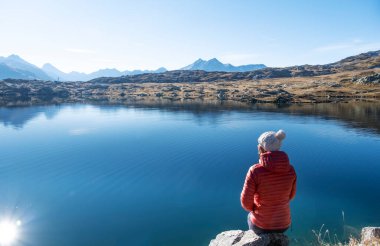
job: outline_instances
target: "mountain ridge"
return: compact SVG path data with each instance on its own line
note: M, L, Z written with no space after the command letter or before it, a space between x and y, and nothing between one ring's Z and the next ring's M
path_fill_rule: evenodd
M161 67L155 70L136 70L128 71L130 70L120 71L114 68L105 68L89 73L85 73L73 71L68 73L64 73L49 63L43 64L42 70L44 71L52 77L58 80L67 81L88 81L96 78L105 77L118 77L128 75L133 75L147 73L159 73L167 71L165 68Z
M43 80L66 81L87 81L98 78L105 77L118 77L132 75L130 76L149 73L161 73L169 71L165 68L161 67L155 70L129 70L121 71L114 68L104 68L90 73L86 73L74 71L67 73L60 70L50 63L46 63L40 68L26 61L19 56L14 54L7 57L0 57L0 64L2 65L0 71L0 79L12 78L13 79L32 79ZM199 58L195 62L177 70L201 70L205 71L238 72L251 71L267 67L263 64L252 64L236 66L221 63L218 59L214 58L206 60Z
M13 78L22 79L35 79L37 78L43 80L50 80L51 78L50 76L46 74L46 73L36 66L26 61L19 56L14 54L11 55L7 57L0 57L0 63L2 66L0 70L0 79L6 78L10 76L10 74Z
M342 72L357 71L371 69L380 68L380 50L376 51L371 51L348 57L336 62L323 65L299 65L287 67L267 67L262 69L246 72L217 72L213 71L209 72L202 70L176 70L155 74L142 74L131 76L124 76L116 78L98 78L90 81L92 82L107 83L166 83L164 82L170 83L187 82L191 83L200 82L231 81L254 80L277 78L308 77L332 74Z
M224 72L241 72L252 71L264 68L267 67L263 64L250 64L238 66L234 66L228 63L224 64L217 59L213 58L209 60L204 60L200 58L195 61L195 62L177 70L201 70L209 72L217 71Z
M7 57L0 56L0 79L14 79L37 80L69 81L88 81L100 77L116 77L128 75L133 75L145 73L159 73L167 71L163 66L155 70L130 70L120 71L114 68L108 68L100 69L96 71L89 73L85 73L74 71L67 73L60 70L50 63L46 63L40 68L33 64L26 61L16 54L12 54Z
M137 70L120 72L119 70L110 68L102 69L89 74L77 72L64 73L51 64L47 63L40 69L36 66L27 62L17 55L11 55L7 57L0 57L0 79L9 78L31 80L38 79L43 80L82 81L127 83L136 82L144 83L147 82L200 82L223 81L252 80L271 78L277 78L315 76L337 73L337 72L380 68L380 50L378 50L347 57L336 62L323 65L301 65L286 67L267 67L259 69L241 72L209 71L205 70L217 66L222 66L226 69L233 67L231 64L224 64L215 58L208 60L198 59L193 63L179 70L168 71L164 68L160 68L156 70ZM250 65L237 66L239 67L250 66Z

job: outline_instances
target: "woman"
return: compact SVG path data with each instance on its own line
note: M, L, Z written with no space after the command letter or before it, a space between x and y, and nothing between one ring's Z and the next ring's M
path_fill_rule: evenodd
M259 163L250 167L247 174L241 195L241 203L243 208L249 212L248 217L248 228L258 234L280 232L285 232L289 227L291 223L290 209L289 204L290 200L294 198L296 191L296 174L292 165L290 165L288 157L286 153L279 150L281 146L282 141L286 136L283 130L276 132L271 131L263 133L258 139Z

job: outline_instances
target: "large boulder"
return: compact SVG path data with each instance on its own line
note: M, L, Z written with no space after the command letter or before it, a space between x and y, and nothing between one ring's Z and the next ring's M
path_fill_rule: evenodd
M376 73L371 75L358 78L353 78L353 82L355 82L357 84L379 84L380 82L380 73Z
M287 236L281 233L273 233L269 234L257 235L251 230L246 231L238 230L233 230L227 231L221 233L217 235L215 239L211 240L209 246L285 246L289 245L289 240Z
M361 245L373 245L380 246L380 227L364 227L363 229L362 227L361 238Z

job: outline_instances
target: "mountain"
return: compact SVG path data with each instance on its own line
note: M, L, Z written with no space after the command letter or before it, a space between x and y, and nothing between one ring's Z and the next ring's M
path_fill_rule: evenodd
M259 69L265 68L267 67L263 64L254 64L238 66L234 66L230 64L224 64L215 58L209 60L208 61L200 59L197 60L193 63L180 69L181 70L200 70L212 72L210 71L230 72L242 72L258 70Z
M122 72L125 73L122 75L135 75L149 73L162 73L167 71L167 69L163 67L161 67L156 70L140 70L126 71Z
M69 73L65 73L61 71L52 65L48 63L42 66L42 70L48 74L56 80L65 81L88 81L96 78L105 77L118 77L128 75L135 75L147 73L157 73L166 72L167 70L162 67L156 70L146 70L120 71L116 69L112 69L108 68L99 70L88 74L84 73L76 72L74 71Z
M168 71L163 67L161 67L156 70L143 70L121 71L111 68L101 69L91 73L83 73L74 71L69 73L63 72L49 63L45 64L40 68L24 60L20 57L16 55L11 55L7 57L0 57L0 79L10 78L17 79L27 79L31 80L35 79L40 80L67 81L87 81L102 77L112 77L131 76L143 74L158 73L162 73ZM266 66L262 64L255 64L239 66L234 66L230 64L224 64L215 58L206 61L206 60L199 59L193 63L179 70L194 70L213 71L236 72L240 72L253 71L259 69L265 68Z
M116 69L111 69L107 68L105 69L101 69L92 73L88 74L89 77L118 77L123 75L123 73Z
M201 70L193 70L191 66L186 67L182 70L167 71L167 72L155 74L142 74L130 76L125 76L117 78L98 78L90 81L94 83L145 83L149 82L158 83L182 83L203 82L226 81L231 81L254 80L276 78L306 77L317 76L347 72L353 72L374 70L380 68L380 50L378 51L373 51L349 57L333 63L322 65L304 65L285 67L268 67L254 71L240 72L209 71ZM195 65L199 65L204 62L198 60Z
M20 57L16 55L11 55L7 57L0 57L0 79L7 78L30 79L47 80L51 80L52 78L46 74L46 73L36 66L24 60Z
M35 75L34 74L27 71L17 69L10 67L5 64L0 63L0 79L10 78L21 79L26 79L30 80L31 79L35 79Z
M43 65L42 70L51 77L55 80L59 80L66 75L65 73L59 70L55 67L49 63L47 63Z
M0 79L12 78L13 79L40 80L67 81L86 81L100 77L118 77L128 75L134 75L146 73L159 73L167 71L166 69L162 67L156 70L146 70L120 71L116 69L112 69L108 68L99 70L91 73L83 73L74 71L67 73L61 71L49 63L45 64L40 68L24 60L20 57L14 54L7 57L0 57Z

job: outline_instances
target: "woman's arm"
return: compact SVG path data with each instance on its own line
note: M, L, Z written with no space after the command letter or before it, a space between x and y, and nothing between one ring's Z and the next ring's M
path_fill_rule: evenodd
M249 212L254 210L254 195L256 191L256 186L254 174L254 169L252 166L248 171L246 177L243 188L241 193L241 197L240 198L242 207Z
M292 187L292 188L289 199L291 200L295 197L296 191L296 185L297 177L295 177Z

